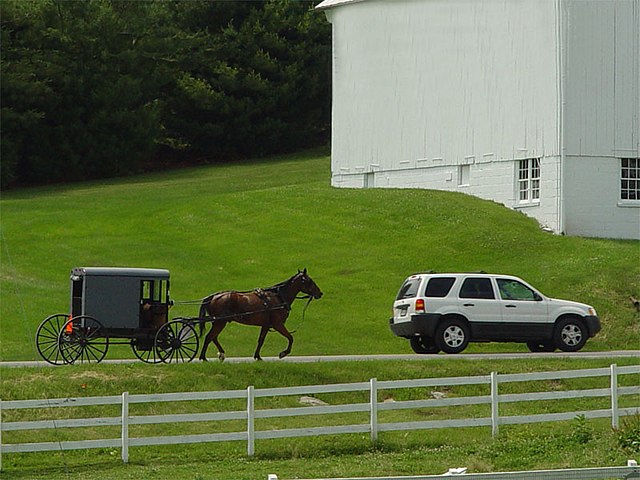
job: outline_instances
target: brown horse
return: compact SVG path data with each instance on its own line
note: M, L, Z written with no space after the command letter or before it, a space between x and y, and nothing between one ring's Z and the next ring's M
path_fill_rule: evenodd
M293 302L300 292L306 294L310 301L323 295L321 291L304 269L285 281L265 289L257 289L249 292L227 291L215 293L203 299L200 310L200 329L202 334L205 321L212 321L212 326L204 341L203 347L199 358L203 361L207 361L206 354L207 348L210 342L214 343L218 349L218 357L222 362L225 358L225 352L218 340L218 336L227 324L234 321L246 325L260 326L261 329L253 359L261 360L260 352L266 336L271 328L278 332L288 340L288 347L280 353L278 357L283 358L291 352L293 337L284 325L289 313Z

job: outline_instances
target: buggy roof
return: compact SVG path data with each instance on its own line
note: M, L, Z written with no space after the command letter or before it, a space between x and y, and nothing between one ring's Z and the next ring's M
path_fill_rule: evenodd
M153 278L168 279L170 275L168 270L164 269L138 268L105 267L77 267L72 270L72 276L107 276L128 277Z

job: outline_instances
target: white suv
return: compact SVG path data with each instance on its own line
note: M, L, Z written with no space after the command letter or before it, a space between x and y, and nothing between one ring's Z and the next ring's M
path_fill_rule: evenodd
M580 350L589 338L601 330L600 321L594 308L586 304L549 298L543 295L520 278L507 275L488 274L483 273L421 273L412 275L405 280L394 302L390 328L395 335L409 339L412 349L417 353L458 353L463 351L470 341L479 342L499 341L504 342L525 342L532 352L561 350L571 352Z

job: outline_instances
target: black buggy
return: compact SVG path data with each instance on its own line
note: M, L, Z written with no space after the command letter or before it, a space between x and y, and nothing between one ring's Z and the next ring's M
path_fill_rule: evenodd
M184 319L168 320L168 311L172 304L169 291L170 275L168 269L81 267L72 270L70 280L70 314L57 314L47 317L40 325L36 333L36 345L41 356L48 362L55 365L76 363L99 362L105 357L110 344L129 344L136 357L147 363L189 362L195 357L199 346L198 336L191 322Z

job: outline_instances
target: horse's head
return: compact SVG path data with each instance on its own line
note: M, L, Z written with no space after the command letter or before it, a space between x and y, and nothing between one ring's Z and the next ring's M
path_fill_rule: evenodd
M322 297L323 293L314 281L308 274L306 267L303 271L299 271L293 278L293 282L300 291L306 294L311 295L314 299L318 299Z

